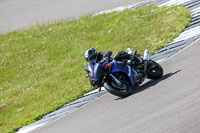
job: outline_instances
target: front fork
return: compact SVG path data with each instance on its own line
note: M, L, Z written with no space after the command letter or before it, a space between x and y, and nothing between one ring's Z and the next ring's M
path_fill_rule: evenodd
M113 74L109 74L109 75L120 87L122 84Z

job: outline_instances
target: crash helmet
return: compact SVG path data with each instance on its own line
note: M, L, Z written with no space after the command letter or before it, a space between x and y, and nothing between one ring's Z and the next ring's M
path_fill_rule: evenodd
M87 61L94 60L97 58L97 51L93 48L89 48L91 49L86 50L85 55L85 57Z

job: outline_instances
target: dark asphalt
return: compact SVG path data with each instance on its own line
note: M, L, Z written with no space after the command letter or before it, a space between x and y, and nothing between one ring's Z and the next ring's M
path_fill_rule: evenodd
M162 63L165 73L162 79L155 81L148 81L136 90L134 94L124 99L120 99L110 94L107 94L95 101L60 119L48 125L34 131L34 133L53 133L57 132L62 133L128 133L199 133L200 131L200 70L199 72L200 64L199 60L200 56L199 52L200 46L200 40L177 55Z
M51 22L64 19L65 20L79 17L85 15L111 8L131 4L138 2L145 1L143 0L0 0L0 33L4 33L15 30L26 28L34 24L38 23L47 22Z

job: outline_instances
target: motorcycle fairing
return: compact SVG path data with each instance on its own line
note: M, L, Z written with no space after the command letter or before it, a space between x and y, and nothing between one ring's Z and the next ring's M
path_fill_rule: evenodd
M87 64L85 69L90 72L91 72L91 77L95 79L95 80L99 80L101 77L103 73L102 70L103 72L104 65L108 63L109 61L110 60L106 60L106 61L102 63L103 64L92 62L94 61L89 61Z
M92 61L89 61L86 66L85 70L88 72L92 72L93 70L93 66L94 66Z
M112 67L112 71L110 72L114 73L117 72L121 72L125 73L128 77L130 81L132 86L134 85L137 79L137 72L135 70L131 69L131 67L127 65L123 65L125 64L119 62L115 62Z

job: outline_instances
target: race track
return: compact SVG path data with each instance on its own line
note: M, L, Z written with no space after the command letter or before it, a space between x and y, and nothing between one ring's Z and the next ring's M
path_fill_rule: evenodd
M70 19L77 18L84 15L90 14L107 9L109 9L115 7L122 6L135 3L138 2L145 1L143 0L31 0L0 0L0 33L4 33L15 30L26 28L38 23L49 22L51 22L64 19L65 20Z
M175 56L162 63L165 73L162 79L155 81L148 81L141 87L136 90L134 94L124 99L120 99L117 97L110 94L107 94L97 100L66 116L50 124L34 131L34 133L53 133L57 132L62 133L199 133L200 131L200 83L200 70L199 72L200 65L199 58L200 40L199 40L191 46Z
M88 104L73 112L51 123L33 131L33 132L38 133L85 133L161 133L200 133L200 70L199 72L200 65L199 58L200 40L197 40L193 45L164 62L162 63L165 73L162 79L155 81L146 81L141 87L136 90L134 94L124 99L120 99L117 97L107 93L102 97L89 104ZM132 4L144 0L115 0L111 1L105 0L36 0L32 1L28 0L0 0L0 33L5 33L11 31L29 27L34 23L50 22L63 19L65 20L73 18L77 18L83 15L94 13L102 10L124 5ZM180 2L184 0L176 0Z

